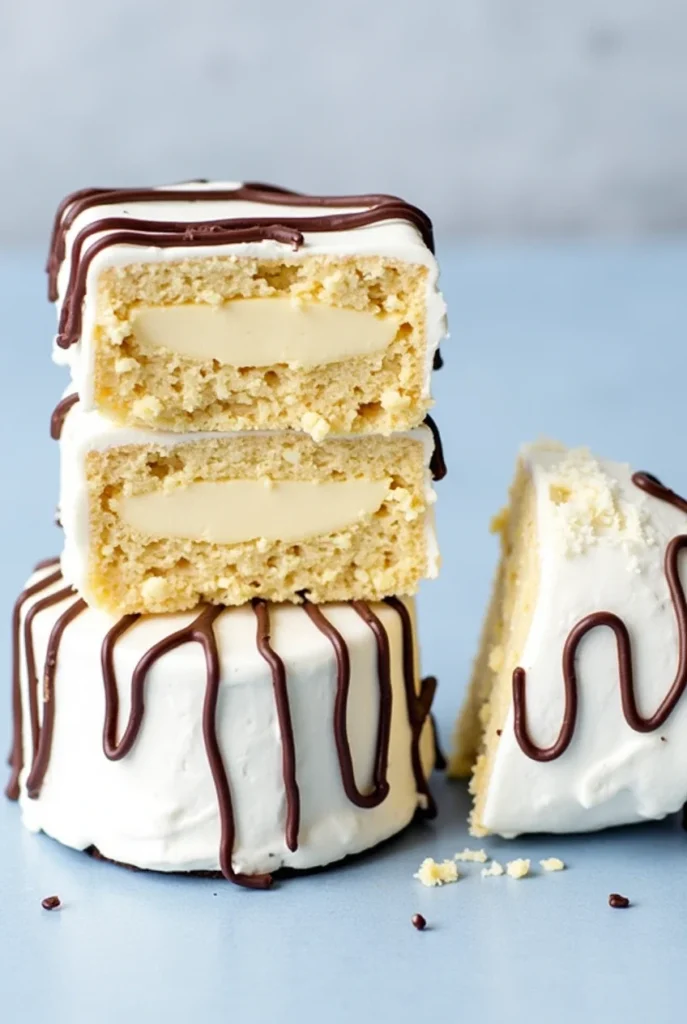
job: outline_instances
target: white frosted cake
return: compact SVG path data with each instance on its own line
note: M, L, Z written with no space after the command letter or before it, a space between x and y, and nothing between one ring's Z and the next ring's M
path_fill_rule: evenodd
M257 602L230 610L206 605L183 615L114 618L91 608L63 581L55 560L36 570L15 608L15 738L8 796L19 796L24 824L77 849L95 849L101 856L136 867L166 871L222 871L228 879L250 887L264 887L277 869L317 867L372 847L405 827L417 813L435 813L426 781L436 756L430 712L435 681L418 679L413 602L291 606Z
M647 473L634 473L627 465L597 459L584 450L567 450L551 443L524 447L507 509L495 522L502 541L502 557L468 699L458 724L451 768L454 774L472 773L472 826L475 834L584 831L663 817L680 809L687 797L687 698L687 607L683 585L687 566L681 554L687 546L687 502Z
M73 378L51 416L50 434L59 443L62 556L37 567L13 609L13 738L8 796L19 800L24 824L71 846L126 865L169 872L218 872L246 888L266 888L275 870L317 868L374 846L435 809L427 783L436 755L430 712L436 682L420 678L412 594L440 565L433 523L434 481L446 473L438 428L430 416L430 377L446 327L430 219L417 208L391 195L309 197L272 186L201 181L142 189L81 189L59 204L46 269L58 319L53 354Z

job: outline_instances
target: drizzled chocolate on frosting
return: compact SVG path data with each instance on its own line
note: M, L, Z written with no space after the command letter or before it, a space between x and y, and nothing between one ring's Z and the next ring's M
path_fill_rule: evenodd
M620 696L624 717L632 730L645 733L659 729L672 713L687 688L687 603L678 570L679 555L687 546L687 535L680 535L671 539L665 551L664 570L676 618L678 635L678 664L675 677L667 694L653 715L644 718L638 710L635 695L631 639L627 626L620 617L609 611L598 611L586 616L573 627L565 642L562 660L565 705L563 719L559 735L550 747L541 747L533 742L528 732L525 694L526 672L518 666L513 673L514 732L518 743L525 755L536 761L545 762L555 760L565 752L572 740L576 724L578 705L578 687L576 669L576 657L579 644L589 632L600 627L610 628L616 638ZM633 474L632 482L652 497L666 502L687 514L687 501L665 486L654 476L644 471Z
M397 197L381 194L342 196L312 196L257 183L247 183L236 189L85 189L68 196L59 206L54 223L47 265L49 299L54 302L58 297L57 277L66 253L66 234L79 215L93 206L99 206L178 201L198 203L223 201L230 202L240 201L290 207L357 208L354 212L330 213L319 216L258 217L208 221L169 221L130 217L101 217L78 232L70 252L70 273L63 300L57 338L58 347L67 348L78 341L81 327L82 306L90 262L100 251L115 245L167 248L191 248L208 244L221 245L266 240L273 240L296 249L303 245L303 232L314 233L344 231L392 220L404 220L416 228L430 251L434 251L432 222L423 211ZM102 236L87 244L95 235Z
M220 659L213 622L226 610L221 606L205 605L190 624L162 638L142 655L132 674L130 712L121 737L117 739L119 693L114 664L116 641L139 621L140 615L125 615L106 634L100 652L105 701L103 753L111 761L121 760L130 752L138 738L144 720L146 680L154 664L166 654L187 643L199 643L205 655L206 682L202 716L203 739L218 800L221 833L219 862L226 879L250 888L267 888L272 882L269 874L246 875L235 872L231 863L236 833L231 794L216 731L216 711L221 681ZM314 624L331 641L337 664L337 678L333 730L344 791L351 802L360 807L375 808L389 796L388 771L392 700L389 640L385 625L365 601L352 602L354 609L371 630L376 643L379 687L379 717L371 792L360 792L355 779L347 727L347 706L350 683L350 660L347 642L325 616L321 606L305 601L302 608ZM37 799L49 763L56 699L54 683L60 642L66 627L87 607L81 599L74 600L57 620L51 632L43 675L43 717L41 723L38 707L40 685L33 652L32 621L42 610L74 595L73 588L64 587L33 604L24 621L24 652L26 661L33 756L26 784L29 797ZM296 752L284 662L270 645L270 604L256 599L252 605L256 619L256 645L270 668L282 743L282 763L287 809L285 836L288 849L297 850L300 821L300 797L296 775ZM415 690L415 657L411 617L404 603L393 597L385 602L399 614L403 639L402 661L408 718L411 726L411 761L422 814L430 818L436 811L422 766L420 750L421 732L429 716L437 681L425 679L418 695ZM6 795L15 800L19 794L18 778L23 765L22 746L22 710L19 666L21 610L28 599L62 579L58 569L22 592L16 602L13 617L13 740L10 761L12 772ZM49 560L36 568L48 569L55 560Z
M52 440L59 440L61 436L65 420L68 413L75 404L79 401L79 397L78 393L74 392L61 399L55 408L51 416L50 425L50 436Z

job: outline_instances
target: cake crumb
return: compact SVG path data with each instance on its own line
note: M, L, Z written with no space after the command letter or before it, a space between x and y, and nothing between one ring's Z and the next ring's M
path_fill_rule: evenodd
M42 909L49 910L53 910L59 908L61 905L61 901L57 895L45 897L41 902Z
M158 398L152 395L148 395L142 398L136 399L132 404L131 412L134 418L146 421L151 421L157 418L163 410L162 404Z
M416 913L411 919L412 924L416 929L421 931L425 929L427 925L427 922L425 918L422 914Z
M565 863L560 859L555 857L552 857L541 860L539 862L544 871L549 872L553 872L560 871L565 869Z
M167 580L160 576L153 575L145 579L141 585L141 594L145 602L163 601L167 598L169 587Z
M630 899L617 893L611 893L608 898L609 907L616 909L627 909L630 905Z
M506 867L506 871L509 877L516 879L520 879L525 877L529 874L530 868L530 859L519 858L507 863Z
M481 874L482 878L491 877L498 877L504 875L504 868L498 861L492 861L490 865L482 869Z
M321 416L313 412L306 412L301 419L301 425L303 430L309 434L317 442L322 441L331 430L330 424Z
M454 855L455 861L485 863L489 857L484 849L474 850L466 847L463 851Z
M424 885L428 887L439 886L457 881L460 876L456 865L453 860L445 860L442 862L437 862L432 858L426 858L421 864L419 869L414 876Z

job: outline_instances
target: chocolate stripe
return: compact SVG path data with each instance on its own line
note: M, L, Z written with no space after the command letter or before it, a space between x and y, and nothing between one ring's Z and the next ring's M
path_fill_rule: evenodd
M51 631L46 654L43 683L43 718L40 730L38 746L35 752L30 771L26 781L26 787L29 798L35 799L39 796L49 762L51 753L55 714L55 689L54 685L59 647L63 633L71 621L87 608L86 602L79 598L57 619Z
M20 637L21 615L24 605L28 599L62 579L62 572L57 570L22 591L14 604L12 618L12 741L8 762L12 770L5 791L6 796L12 800L17 800L19 795L19 777L23 764L23 741L22 737L23 719L20 677ZM37 564L35 571L48 567L60 560L49 559Z
M128 721L121 739L116 742L116 731L118 707L117 684L114 669L113 650L116 642L136 621L136 616L126 616L109 631L104 640L101 655L101 661L106 699L106 712L103 742L104 755L113 761L119 760L130 752L139 735L145 710L145 685L149 671L160 658L186 643L199 643L204 651L206 666L206 685L203 709L203 735L210 768L217 795L221 827L220 864L222 872L228 880L247 888L266 888L272 883L269 874L247 875L235 872L231 861L235 838L235 826L230 789L216 733L216 708L221 680L217 644L213 626L215 620L225 609L221 606L207 605L190 624L161 639L142 656L133 672L131 687L131 706Z
M444 456L442 441L438 426L432 417L428 414L425 418L424 423L430 430L433 437L434 447L430 462L430 470L433 480L438 481L444 479L448 471Z
M331 642L334 651L337 665L337 685L333 720L335 741L343 787L347 797L354 805L363 808L372 808L380 805L388 795L389 787L385 775L384 753L377 747L374 760L373 789L368 793L362 793L358 788L356 783L348 734L347 718L350 683L350 659L347 643L338 631L317 606L307 601L302 606L317 629ZM382 720L384 695L380 678L380 696L379 715ZM378 745L381 736L378 732Z
M33 622L36 616L48 608L63 601L77 593L72 586L67 586L40 600L30 608L24 621L24 642L27 677L27 685L32 744L32 755L35 760L40 738L40 721L38 707L38 695L39 681L36 669L33 635Z
M51 416L50 425L50 437L54 440L60 440L65 419L68 413L75 404L79 401L79 397L78 393L74 392L62 398L55 408Z
M392 706L392 690L390 674L390 657L388 636L383 624L365 601L355 600L350 603L358 615L369 627L375 639L377 650L377 665L379 689L379 708L375 764L373 775L375 787L378 793L383 794L382 800L388 795L389 787L387 776L390 741Z
M403 668L404 684L409 721L411 728L411 760L417 792L421 796L420 813L427 818L436 818L437 811L436 804L429 789L427 779L423 769L420 750L420 745L423 728L429 715L436 690L437 682L434 677L428 677L422 680L419 696L415 690L415 656L412 619L404 602L395 597L385 598L385 603L396 611L400 619L402 631Z
M92 207L126 203L189 202L197 203L222 201L231 202L239 201L281 206L346 208L351 207L368 207L375 211L375 217L369 223L391 219L404 219L415 226L430 250L434 251L433 230L431 220L423 211L395 196L384 194L365 194L345 196L318 196L304 194L262 183L245 183L237 189L157 189L149 188L109 189L87 188L71 194L61 202L54 221L46 269L49 277L48 294L51 302L57 299L57 276L66 251L66 233L81 214ZM358 225L346 220L356 214L340 214L317 218L301 218L308 226L301 230L322 231L345 230ZM153 231L160 222L152 219L147 221Z
M298 838L300 822L300 795L296 777L296 765L295 746L284 663L271 646L269 609L265 600L255 599L252 604L257 621L256 641L259 652L270 668L281 736L282 750L282 769L287 802L286 842L289 850L294 851L298 848Z

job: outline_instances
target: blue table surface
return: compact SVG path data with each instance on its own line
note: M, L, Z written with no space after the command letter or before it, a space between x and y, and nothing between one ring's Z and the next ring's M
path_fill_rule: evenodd
M286 880L267 894L244 891L221 881L135 873L93 860L21 829L16 806L0 800L0 1020L5 1024L177 1021L325 1024L432 1020L531 1021L679 1020L687 949L687 836L674 820L592 836L542 837L485 843L497 858L560 856L570 865L565 873L516 880L480 878L479 866L468 866L459 884L429 891L412 878L424 856L447 857L470 842L464 826L469 801L463 787L434 778L441 813L435 824L415 826L377 852L328 871ZM684 418L687 324L687 243L676 240L637 245L572 243L523 246L443 246L443 284L451 312L453 338L443 347L447 366L435 377L436 411L449 461L449 476L439 487L438 524L445 562L441 578L422 590L420 608L424 668L441 679L436 709L445 744L462 696L496 557L496 545L486 529L490 516L503 501L519 442L546 434L652 470L677 490L687 491ZM60 538L51 521L57 490L57 448L48 438L48 419L66 378L49 360L53 313L46 301L39 252L0 255L0 324L3 358L3 471L0 529L4 538L0 598L6 614L33 561L57 551ZM606 903L612 890L631 896L633 908L614 912ZM57 892L64 903L58 913L41 911L40 898ZM423 913L432 927L420 934L409 924L413 912ZM8 734L9 681L0 730ZM8 629L2 655L8 664Z

